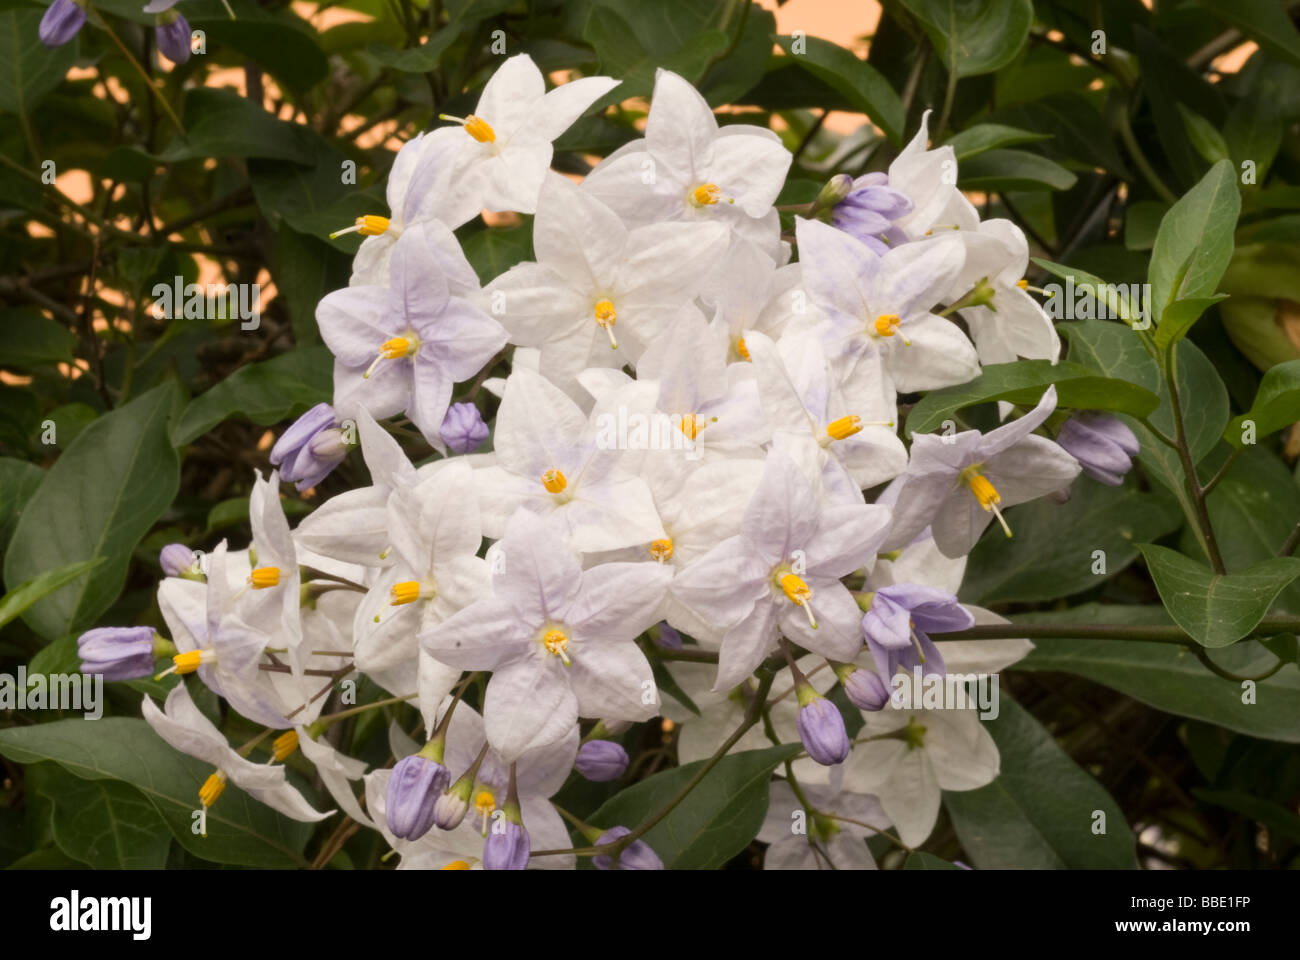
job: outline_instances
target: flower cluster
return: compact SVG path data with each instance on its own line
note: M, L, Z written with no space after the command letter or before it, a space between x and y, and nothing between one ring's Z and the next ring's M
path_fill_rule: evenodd
M86 666L121 678L155 670L153 656L170 656L169 673L193 673L236 712L278 734L269 764L231 747L178 684L161 710L146 696L145 717L168 742L214 766L201 802L213 804L228 781L293 818L319 819L279 763L299 747L341 810L384 835L407 868L571 868L571 836L552 798L573 771L598 782L623 779L630 763L620 737L629 724L665 717L676 725L681 763L712 756L740 728L736 751L801 740L805 752L772 785L767 866L873 866L864 836L888 828L913 847L934 828L941 790L972 790L998 775L998 750L972 710L900 709L892 694L896 671L993 673L1026 655L1029 642L932 639L996 617L957 601L966 556L992 522L1012 536L1007 507L1066 491L1081 470L1118 483L1137 448L1126 428L1104 417L1063 418L1053 389L994 429L900 436L899 408L912 394L971 381L985 364L1060 357L1057 332L1024 283L1028 244L1009 220L982 220L956 184L953 149L928 149L925 124L885 172L835 179L784 228L777 203L792 157L772 130L739 122L721 127L703 97L678 75L659 70L643 137L605 157L579 184L550 170L554 139L617 84L607 77L570 81L548 92L540 70L524 55L508 59L488 82L473 113L405 144L388 178L389 216L367 215L348 229L364 235L349 286L322 299L316 318L335 360L333 404L313 408L283 434L250 499L253 544L241 551L221 544L194 564L176 544L166 550L158 603L171 633L95 631L82 640ZM361 675L422 713L421 744L395 728L392 766L375 769L335 750L323 705L338 682ZM533 254L482 286L453 231L483 210L533 214ZM318 485L357 446L372 484L332 497L291 530L280 501L280 482ZM600 851L597 868L643 869L663 866L633 824L575 825ZM439 456L416 466L393 436L408 422ZM803 805L810 815L807 835L790 836L790 812ZM651 659L660 659L676 690L661 697Z

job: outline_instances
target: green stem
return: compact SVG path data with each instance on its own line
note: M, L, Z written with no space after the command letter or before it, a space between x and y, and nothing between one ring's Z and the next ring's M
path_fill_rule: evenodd
M1187 489L1192 499L1204 549L1215 572L1223 576L1227 572L1219 550L1205 501L1205 492L1200 483L1188 442L1177 382L1176 350L1170 348L1165 355L1165 372L1176 429L1177 449L1181 460Z

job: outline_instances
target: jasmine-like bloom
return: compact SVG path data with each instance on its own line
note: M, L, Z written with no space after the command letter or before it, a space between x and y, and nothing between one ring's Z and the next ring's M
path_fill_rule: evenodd
M850 743L843 717L836 705L805 684L797 688L800 706L797 722L801 740L810 757L823 766L832 766L843 762L849 755Z
M288 781L284 765L255 763L242 757L229 745L224 736L195 706L184 683L179 683L169 693L161 711L147 694L143 697L142 710L144 718L160 737L176 749L209 763L216 769L200 790L200 799L204 807L213 805L225 789L227 782L232 782L254 798L293 819L305 822L315 822L329 817L335 811L317 812Z
M196 552L184 544L173 543L166 545L159 553L159 563L165 576L172 577L182 577L190 579L202 579L202 573Z
M630 223L643 224L670 221L713 221L727 226L734 236L757 244L774 262L779 256L779 218L773 207L793 158L772 130L754 125L739 124L720 127L705 98L680 76L660 67L657 72L644 140L628 144L605 160L584 180L583 189L597 196Z
M919 665L926 674L944 675L945 667L942 656L927 634L950 632L967 629L975 624L975 618L953 595L931 587L913 584L896 584L876 591L862 620L862 627L867 646L875 662L878 677L889 681L900 665L909 671Z
M1055 441L1079 462L1083 472L1099 482L1114 486L1121 485L1124 477L1132 467L1132 460L1140 451L1140 445L1132 430L1115 416L1098 413L1076 413L1064 422Z
M887 173L872 171L851 181L843 197L832 206L831 224L866 244L879 255L907 241L906 234L893 223L913 211L913 203L906 195L889 187Z
M964 266L966 252L961 240L946 236L919 244L907 243L878 255L859 240L822 222L800 218L795 222L805 288L826 319L816 330L850 400L856 390L878 390L883 377L889 388L906 393L955 385L972 379L980 372L977 355L969 340L955 324L930 312L944 297Z
M979 222L978 212L957 186L957 164L955 150L947 145L928 150L928 118L931 111L923 112L919 130L891 164L888 171L888 186L907 197L912 203L911 210L896 219L896 223L912 241L952 234L964 239L965 231L975 230Z
M646 344L682 312L695 309L691 304L709 272L727 250L727 231L717 223L657 224L629 230L612 209L562 176L552 173L541 187L533 236L537 261L518 264L484 288L484 302L507 329L513 343L540 349L539 371L571 396L578 396L577 375L590 366L618 367L636 362Z
M440 435L449 450L457 454L467 454L476 451L488 437L489 430L477 406L472 403L465 402L453 404L449 407L440 428Z
M1056 408L1056 389L1050 385L1035 408L1024 416L984 434L974 429L950 435L914 434L910 462L902 478L894 508L894 523L884 547L889 550L907 545L929 525L937 548L948 558L968 554L990 521L996 517L1009 537L1013 533L1002 514L1002 509L1062 489L1081 471L1078 462L1052 440L1031 434Z
M526 53L507 59L486 83L473 112L463 118L441 115L441 119L455 121L459 126L438 129L427 135L438 148L451 147L446 203L450 208L446 221L461 224L483 210L534 213L537 209L538 195L553 157L553 142L592 105L621 82L606 76L575 79L546 92L544 75Z
M346 437L338 425L338 417L332 406L327 403L320 403L311 408L300 417L282 434L273 447L269 458L272 465L278 468L281 481L294 483L300 492L317 485L345 458L350 448Z
M579 749L576 760L576 769L586 779L597 782L611 781L621 778L629 765L629 756L621 745L613 741L597 739L584 742Z
M316 310L323 339L335 355L335 406L343 416L353 416L362 407L378 419L404 411L434 449L445 449L439 432L456 382L472 378L505 343L507 336L501 326L464 298L454 294L440 262L439 249L428 228L423 224L405 230L392 252L389 287L353 286L327 294Z
M715 689L730 690L753 672L775 647L780 633L807 649L834 660L852 660L861 647L860 610L839 578L871 564L890 521L888 508L858 503L824 504L793 460L776 450L768 456L764 476L745 513L740 534L723 542L678 574L672 584L673 595L701 618L723 632Z
M492 670L483 708L488 740L507 762L515 761L528 749L555 742L569 732L579 716L645 721L656 714L658 702L651 668L633 639L654 622L670 574L656 563L609 563L582 570L577 558L557 536L556 528L525 510L511 519L504 538L495 548L501 561L494 565L494 595L471 605L421 633L421 645L433 658L459 669Z
M164 655L168 648L174 649L171 643L158 636L151 627L109 627L93 629L82 634L77 642L82 674L101 674L107 682L142 678L153 674L156 656Z
M40 39L45 45L52 48L60 46L70 41L82 28L86 19L85 5L74 0L55 0L46 10L41 20L38 31Z
M434 809L436 802L449 783L449 773L440 761L424 751L403 758L397 762L389 779L386 812L388 829L397 837L415 841L430 829L434 822Z
M600 870L664 870L664 864L655 852L644 840L636 839L619 853L617 860L609 855L601 854L592 858L593 865ZM631 830L624 826L615 826L599 836L595 845L599 846L614 842L630 834Z
M1011 362L1020 357L1058 361L1060 353L1060 340L1052 321L1043 308L1026 290L1027 282L1024 278L1029 264L1029 248L1024 232L1009 219L991 219L979 223L975 229L964 231L960 237L968 250L963 272L949 293L958 298L982 279L988 284L988 302L959 309L968 326L981 361L986 364Z

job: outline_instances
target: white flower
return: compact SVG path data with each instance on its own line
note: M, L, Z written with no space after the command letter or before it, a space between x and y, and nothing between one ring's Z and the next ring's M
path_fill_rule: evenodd
M518 759L526 750L551 743L566 735L579 716L642 720L655 716L659 705L650 666L633 639L653 623L670 574L656 563L610 563L583 571L554 528L525 510L513 516L502 541L493 549L499 552L499 568L494 566L494 596L478 601L421 634L421 646L438 661L464 669L493 671L485 696L484 710L488 740L507 762Z
M540 349L539 371L572 396L578 397L577 375L589 366L619 366L636 361L646 343L682 311L695 310L691 303L709 272L727 250L726 230L716 223L656 224L629 230L611 209L558 174L550 175L541 189L534 226L534 245L537 261L518 264L486 286L482 301L509 331L512 342Z
M315 810L287 780L285 766L255 763L238 755L220 732L195 706L184 684L180 683L169 692L161 711L147 694L143 697L142 708L144 718L161 738L177 750L211 764L217 771L209 781L203 789L219 795L227 779L256 799L293 819L305 822L315 822L329 817L334 811L322 813ZM206 807L217 798L206 791L203 796Z
M1008 219L993 219L980 223L976 232L964 234L967 250L966 277L976 274L975 281L986 277L993 290L993 298L988 306L976 305L959 311L967 322L982 363L989 364L1012 362L1018 357L1059 361L1060 341L1051 320L1038 302L1025 291L1023 278L1028 266L1028 246L1023 231ZM953 291L959 296L965 291Z
M772 781L767 814L756 840L770 844L764 856L764 870L876 869L876 864L865 840L887 829L891 824L875 796L843 790L842 766L833 769L831 782L827 784L807 784L800 778L800 790L815 810L806 810L787 781L780 779ZM802 832L795 832L796 825L802 826Z
M485 84L473 113L466 118L442 117L460 122L460 126L437 129L426 136L440 149L449 144L454 151L449 162L450 172L445 187L449 195L446 221L459 225L483 210L533 213L537 208L538 194L553 157L553 142L588 108L621 82L607 77L591 77L571 81L546 92L544 76L526 53L507 59Z

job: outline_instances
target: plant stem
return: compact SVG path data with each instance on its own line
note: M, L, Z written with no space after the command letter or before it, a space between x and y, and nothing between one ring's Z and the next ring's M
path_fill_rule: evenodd
M1286 540L1279 551L1279 556L1286 557L1291 556L1300 543L1300 523L1298 523Z
M154 83L152 79L137 59L116 34L103 16L98 16L99 24L141 77L147 87L181 135L185 135L186 131L181 121L169 103Z
M1176 431L1177 448L1182 464L1188 491L1192 498L1203 545L1215 574L1226 575L1226 570L1215 537L1205 500L1205 489L1201 486L1188 442L1177 382L1176 351L1172 346L1165 354L1165 374L1170 396Z

